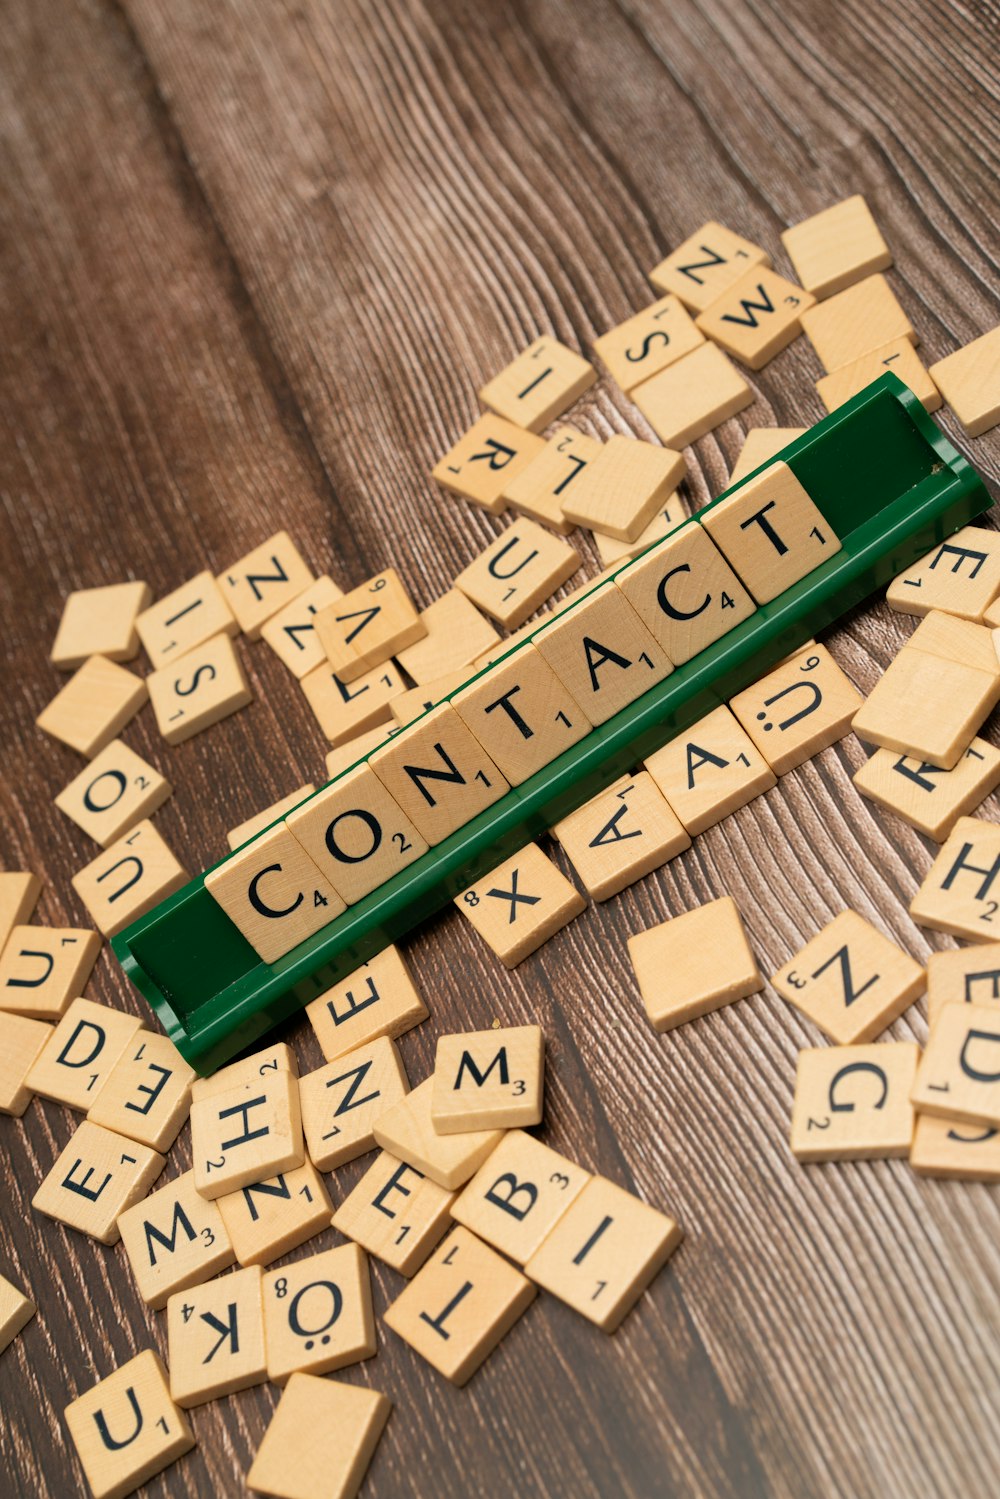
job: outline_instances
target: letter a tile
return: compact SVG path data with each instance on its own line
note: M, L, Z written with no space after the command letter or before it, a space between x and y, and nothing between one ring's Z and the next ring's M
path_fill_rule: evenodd
M843 911L773 976L772 983L777 992L815 1023L834 1042L842 1046L871 1041L881 1033L925 990L924 968L854 911Z
M705 830L775 785L776 775L727 707L718 708L647 758L644 766L691 837Z
M624 777L558 823L552 830L592 899L605 901L689 847L692 840L647 771L631 777Z

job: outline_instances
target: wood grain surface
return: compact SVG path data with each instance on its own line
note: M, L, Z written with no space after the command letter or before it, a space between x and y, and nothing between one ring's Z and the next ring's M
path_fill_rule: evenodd
M647 269L709 217L780 253L780 229L849 193L864 191L897 257L891 279L933 359L995 324L1000 160L995 7L931 7L912 0L779 3L527 0L9 0L0 34L2 232L3 864L45 877L39 921L84 924L69 878L96 850L51 804L80 762L32 726L58 682L46 659L66 590L135 575L162 594L205 566L219 570L282 525L344 587L392 563L423 606L499 529L495 520L435 490L428 470L476 412L475 388L542 330L580 348L651 298ZM899 1161L799 1168L786 1147L796 1051L819 1035L771 991L659 1038L644 1021L624 946L627 935L725 891L735 896L767 973L845 905L868 915L918 957L929 951L905 907L931 856L925 840L857 796L850 778L865 753L853 738L800 769L624 895L585 914L510 975L452 910L405 944L433 1019L401 1044L411 1081L427 1075L437 1034L452 1029L540 1021L548 1041L547 1140L679 1217L686 1242L615 1337L608 1338L543 1296L464 1391L454 1391L388 1332L375 1360L342 1376L387 1392L396 1406L364 1490L370 1499L555 1496L985 1496L995 1493L1000 1450L1000 1213L994 1189L920 1181ZM146 1345L165 1350L164 1317L142 1307L124 1258L32 1214L29 1199L77 1119L38 1101L21 1121L0 1120L0 1270L31 1287L41 1312L0 1364L0 1491L62 1498L83 1486L60 1419L64 1403ZM224 852L226 829L322 770L324 744L297 685L265 645L239 644L257 698L251 708L173 751L161 743L147 708L125 734L177 787L155 823L192 872ZM197 1450L148 1486L150 1495L236 1495L276 1400L270 1385L195 1410ZM720 491L748 426L817 420L817 362L803 338L753 379L757 403L688 452L694 504ZM851 615L828 643L861 690L869 689L911 627L878 602ZM586 433L649 432L630 402L603 380L573 410ZM142 1009L105 950L88 994L138 1012ZM941 422L991 481L1000 469L998 437L967 441L945 412ZM305 1068L322 1060L304 1019L287 1027ZM397 1294L399 1278L374 1264L378 1308ZM925 1039L922 1000L891 1033ZM358 1161L330 1182L339 1201L366 1164ZM172 1176L190 1160L185 1135L167 1165Z

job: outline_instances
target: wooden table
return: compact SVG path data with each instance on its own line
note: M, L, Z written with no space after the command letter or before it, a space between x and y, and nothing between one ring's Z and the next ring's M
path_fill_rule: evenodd
M647 269L709 217L780 253L780 229L849 193L864 191L897 256L892 280L933 359L997 323L998 118L994 24L904 1L745 6L735 0L515 3L204 0L12 0L1 32L6 219L3 289L4 704L3 862L43 874L42 922L85 922L68 880L95 849L51 804L79 761L32 727L58 683L46 657L66 590L136 575L162 594L205 566L218 570L282 526L344 586L393 563L423 606L496 533L499 523L434 488L428 470L476 412L476 386L542 330L581 347L650 299ZM546 1137L557 1147L673 1212L687 1229L683 1248L613 1339L543 1296L464 1391L454 1391L388 1333L376 1360L343 1376L388 1392L397 1407L368 1478L367 1496L783 1496L992 1495L1000 1456L1000 1215L994 1190L916 1180L905 1162L798 1168L786 1148L796 1051L819 1035L770 991L660 1039L642 1018L625 936L726 890L735 896L768 973L840 908L855 907L919 957L929 951L905 904L931 858L926 841L855 794L850 778L865 752L850 738L696 841L690 851L609 904L589 911L510 976L453 911L405 946L434 1018L402 1043L411 1079L426 1075L439 1032L537 1019L550 1049ZM77 1119L36 1101L22 1122L2 1122L1 1268L32 1286L41 1312L0 1366L0 1489L65 1497L82 1482L60 1420L64 1403L145 1345L165 1349L164 1318L143 1309L121 1248L107 1251L32 1214L29 1199ZM257 702L175 751L160 742L147 708L125 737L177 786L156 823L191 871L219 857L228 827L322 770L324 745L299 689L265 644L243 647ZM719 492L749 425L810 423L821 415L815 358L802 338L754 379L758 402L688 452L695 503ZM150 1485L150 1494L236 1494L276 1399L268 1386L196 1410L197 1451ZM861 690L869 689L911 626L876 603L847 619L830 644ZM650 433L631 404L604 380L573 413L583 431ZM140 1012L106 950L88 993ZM998 475L998 437L967 441L946 413L942 422L989 478ZM304 1020L288 1029L305 1068L322 1060ZM891 1035L925 1038L922 1001ZM373 1265L380 1310L400 1281ZM360 1161L332 1183L338 1200L361 1173ZM167 1170L188 1164L185 1140Z

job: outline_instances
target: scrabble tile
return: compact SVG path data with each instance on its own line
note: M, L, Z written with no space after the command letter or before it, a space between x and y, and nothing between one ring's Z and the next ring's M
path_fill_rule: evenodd
M863 699L823 645L811 645L793 655L773 671L730 701L730 709L778 776L784 774L847 735Z
M490 1128L522 1128L541 1123L543 1108L544 1074L544 1038L541 1027L530 1025L448 1035L438 1038L432 1092L431 1119L437 1133L448 1135Z
M441 1187L418 1170L382 1150L373 1164L333 1214L333 1227L404 1276L413 1276L450 1226L455 1194Z
M471 665L472 672L478 673L510 656L528 641L547 623L556 617L581 590L577 588L557 604L545 610L503 639L499 640L493 648L477 656ZM591 579L584 587L591 587L597 580Z
M527 1278L463 1227L458 1225L384 1313L384 1323L453 1384L463 1387L535 1298L536 1289Z
M887 371L897 375L920 400L928 412L934 412L942 406L941 395L908 338L898 337L852 360L816 382L816 388L828 412L833 412Z
M381 1036L395 1039L428 1018L428 1012L399 949L391 945L320 995L306 1007L306 1013L326 1060L330 1061Z
M764 982L746 936L739 910L731 897L726 896L704 904L628 939L628 950L648 1019L656 1030L664 1032L762 990Z
M757 603L768 603L842 549L839 538L788 465L778 461L755 478L747 479L737 491L699 517L707 532L738 573Z
M956 823L910 903L909 912L919 925L942 931L977 942L990 942L1000 938L1000 904L997 877L1000 873L1000 825L964 816Z
M824 1047L799 1051L791 1125L791 1151L802 1162L908 1157L914 1132L914 1110L909 1098L921 1053L916 1043L883 1043L870 1045Z
M239 625L212 574L207 569L142 611L136 618L136 627L144 649L154 668L162 667L221 633L232 635L239 633Z
M277 1072L258 1083L238 1085L219 1094L193 1100L191 1111L191 1144L195 1185L200 1193L210 1201L254 1182L265 1180L302 1165L305 1158L297 1078L286 1072Z
M393 1041L383 1036L303 1076L300 1085L303 1130L309 1158L322 1171L332 1170L375 1148L373 1126L378 1117L407 1095L409 1086L402 1060Z
M13 927L0 956L0 1012L8 1011L39 1019L55 1019L65 1014L71 1003L86 986L101 949L101 939L96 932L73 928L66 929L27 925Z
M650 271L650 280L661 291L675 294L691 311L700 312L738 280L753 266L770 267L770 257L763 249L711 220Z
M343 597L343 591L326 575L322 575L299 595L265 622L261 629L261 636L297 679L301 679L306 673L326 664L327 656L316 630L316 617L319 612L339 602Z
M746 619L756 610L753 599L705 529L698 523L687 524L615 576L615 584L675 665L683 664Z
M345 773L335 782L288 815L284 825L301 846L310 860L348 906L358 901L426 853L429 846L384 787L375 772L366 764Z
M721 705L646 759L644 766L688 833L694 837L777 784L775 774L728 708Z
M171 1401L164 1366L156 1353L147 1348L72 1402L63 1415L94 1499L123 1499L194 1447L196 1441L183 1414Z
M312 782L303 785L291 793L253 815L227 833L227 843L230 850L235 851L269 828L275 823L283 819L283 814L296 808L317 790Z
M74 670L92 656L101 656L117 662L133 659L138 653L140 644L136 626L137 615L149 604L152 596L149 586L143 582L126 582L118 584L75 591L67 595L58 629L50 654L51 663L61 670Z
M1000 1129L975 1123L963 1123L946 1117L918 1114L909 1159L911 1168L919 1175L936 1178L974 1180L988 1182L1000 1181Z
M927 1023L931 1029L945 1004L959 1002L983 1005L1000 1000L1000 940L962 948L930 953L927 963Z
M704 337L677 296L668 294L596 339L592 347L613 378L625 393L704 342Z
M501 514L506 507L505 489L545 448L544 439L492 413L487 413L476 422L437 463L432 471L432 478L445 489L467 499L494 514Z
M133 718L148 696L148 682L127 669L101 656L93 656L84 662L35 720L40 729L90 759L112 741Z
M570 520L623 541L632 541L643 531L667 502L687 472L682 453L620 434L613 434L590 464L564 505L564 512Z
M144 820L73 876L71 884L101 933L107 937L114 935L188 882L189 877L150 820Z
M85 1111L97 1096L115 1064L134 1041L142 1027L139 1019L133 1015L78 997L71 1002L59 1022L53 1027L27 1076L27 1086L33 1091L73 1109Z
M266 1265L290 1252L329 1227L332 1205L323 1179L307 1158L301 1166L282 1173L269 1180L250 1183L233 1193L221 1196L216 1203L240 1265Z
M294 1078L298 1077L298 1062L294 1050L285 1042L275 1042L219 1069L207 1077L196 1077L192 1083L192 1101L215 1097L238 1087L254 1087L262 1080L266 1080L280 1073L287 1073Z
M40 1021L15 1014L0 1012L0 1113L19 1118L23 1115L33 1095L33 1091L27 1083L27 1076L51 1034L53 1027Z
M141 1299L154 1310L162 1309L174 1293L204 1282L234 1264L235 1256L218 1204L204 1199L196 1190L192 1171L188 1171L119 1214L118 1229Z
M592 900L605 901L689 847L692 841L647 771L631 777L624 777L555 825L552 830Z
M404 727L445 700L468 680L472 669L467 666L425 684L416 686L393 699L390 705L391 715L396 725ZM384 742L385 734L377 743Z
M327 665L317 668L302 679L301 686L323 734L334 745L340 746L389 722L391 718L390 704L393 698L407 690L407 685L394 663L387 662L349 683L343 682Z
M1000 670L998 663L997 638L991 630L944 611L931 610L918 623L906 646L939 656L944 659L961 661L980 670L993 674Z
M535 843L530 843L461 893L454 903L507 969L515 967L586 909L586 900Z
M922 617L934 608L976 623L981 622L1000 592L1000 533L975 526L967 526L937 545L922 559L896 577L887 589L886 598L890 608L903 613Z
M631 391L631 397L663 443L673 449L680 449L696 441L753 402L756 395L716 343L707 342Z
M239 560L217 578L218 585L241 629L251 641L259 638L263 624L313 583L315 578L286 531L280 531Z
M862 795L895 813L927 836L940 843L948 837L959 818L971 812L1000 785L1000 750L979 737L973 739L954 768L946 771L921 760L879 748L854 776L854 784Z
M593 537L600 561L609 568L638 556L669 534L687 517L687 510L679 494L675 491L660 508L649 523L632 542L609 537L599 532L594 532Z
M503 796L510 786L453 707L444 703L401 731L393 741L373 753L368 763L402 811L430 845L437 844Z
M475 657L498 643L499 637L493 625L488 622L459 588L452 588L422 611L420 618L426 629L424 637L415 644L397 653L399 665L421 686L467 666Z
M6 945L15 927L27 925L35 909L42 887L40 879L32 873L21 871L0 871L0 953Z
M215 636L171 663L151 673L146 680L159 731L168 744L177 745L219 722L249 704L253 698L242 664L230 637L224 633Z
M172 1146L188 1116L191 1100L191 1084L196 1074L165 1035L141 1030L112 1067L88 1110L90 1120L164 1153Z
M600 451L601 443L570 428L559 428L535 457L506 483L501 498L518 512L563 534L573 530L573 524L563 514L563 501L591 461Z
M955 352L930 366L928 373L970 436L980 436L1000 422L1000 327L996 327Z
M802 313L802 326L826 371L832 373L849 363L899 338L905 338L915 344L919 341L905 313L883 275L874 274L837 293Z
M592 724L602 724L671 673L670 660L623 593L606 581L542 628L532 641Z
M259 1266L241 1268L212 1281L174 1293L167 1304L167 1329L171 1395L176 1404L186 1409L265 1382L267 1375L262 1296L262 1273Z
M604 1178L595 1175L588 1182L524 1266L527 1276L608 1333L615 1330L683 1237L675 1221Z
M1000 1014L995 1005L953 1003L944 1005L938 1015L919 1065L911 1093L912 1102L919 1112L956 1121L971 1121L1000 1127Z
M113 740L55 797L55 805L87 834L105 848L130 830L140 821L151 816L172 794L172 786L161 773L120 740Z
M455 1220L523 1267L592 1177L590 1173L522 1130L510 1130L459 1195L451 1210Z
M509 526L471 563L456 576L455 585L473 603L508 629L516 628L540 607L581 565L580 553L530 520L520 519ZM597 465L590 464L588 472Z
M885 269L892 264L892 255L862 195L853 195L815 214L782 232L781 239L802 285L820 299L831 295L874 273Z
M699 330L751 369L759 370L801 334L801 314L815 304L816 298L803 288L765 267L758 266L751 269L703 310L696 319Z
M205 877L205 888L266 962L273 962L326 925L345 910L345 904L324 875L311 860L285 823L281 823L229 858Z
M247 1475L247 1485L255 1492L283 1499L355 1499L392 1408L390 1400L377 1392L296 1372L289 1379Z
M36 1308L34 1302L3 1276L0 1276L0 1354L4 1351L23 1328L35 1316Z
M165 1164L164 1157L155 1151L84 1119L37 1188L31 1205L42 1214L108 1245L117 1243L119 1238L118 1217L146 1194Z
M303 1370L320 1376L373 1356L377 1347L368 1262L363 1250L351 1242L265 1274L263 1288L268 1378L283 1386L293 1372Z
M351 683L385 662L402 648L411 645L427 634L427 626L418 613L395 569L388 568L335 601L320 608L315 616L315 631L330 666L342 682Z
M441 1135L435 1130L431 1115L433 1092L433 1077L429 1077L375 1121L374 1134L377 1144L384 1150L415 1168L447 1191L454 1191L472 1177L482 1163L499 1142L503 1132L498 1129L489 1129L460 1134Z
M733 485L776 457L785 447L805 434L807 427L776 428L758 427L749 430L746 434L742 448L729 477L729 485Z
M382 745L393 731L391 726L379 725L342 743L328 751L325 758L327 779L331 780L365 759L376 748ZM391 703L387 711L392 718L393 709ZM401 688L401 692L404 696L406 690Z
M597 372L588 361L550 336L544 335L536 340L477 392L481 403L496 414L534 433L538 433L558 417L597 381Z
M924 968L857 913L847 909L823 928L771 978L774 989L816 1024L835 1044L843 1046L873 1041L925 990Z
M469 684L451 698L452 705L511 785L518 785L588 734L591 726L584 713L543 656L529 644Z

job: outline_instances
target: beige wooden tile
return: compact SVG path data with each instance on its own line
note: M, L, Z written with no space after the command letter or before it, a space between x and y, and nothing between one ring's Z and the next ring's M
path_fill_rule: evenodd
M416 1087L403 1099L375 1121L374 1134L377 1144L384 1150L414 1167L446 1190L453 1191L469 1179L499 1142L503 1132L495 1128L461 1134L441 1135L435 1130L431 1116L433 1093L433 1077L429 1077Z
M80 667L35 720L37 726L51 736L90 759L112 741L133 718L148 696L148 679L144 680L131 671L101 656L92 656Z
M375 1391L296 1372L289 1379L247 1475L247 1484L252 1491L284 1499L355 1499L371 1461L392 1408L391 1400Z
M754 402L755 393L722 350L713 342L707 342L631 391L631 397L663 443L674 449L680 449L698 440L726 420Z
M754 266L771 266L770 258L766 251L716 222L709 221L673 251L650 272L650 280L662 292L675 294L685 306L699 313Z
M144 649L154 669L164 666L221 633L232 635L239 633L239 626L213 575L207 569L142 611L136 619L136 627Z
M687 516L687 509L679 494L675 491L634 540L630 542L609 537L599 532L593 532L593 538L600 560L607 569L638 556L672 532Z
M545 448L545 440L491 412L479 418L473 425L437 463L432 471L432 478L442 487L467 499L494 514L501 514L507 505L505 489Z
M540 607L580 567L581 559L577 550L528 519L519 519L508 527L455 578L455 586L473 603L508 629L516 628Z
M416 1168L381 1150L374 1163L333 1214L333 1227L407 1278L416 1272L450 1226L455 1194L441 1187Z
M478 391L479 399L484 406L498 415L534 433L538 433L558 417L597 381L597 372L586 359L548 335L537 339Z
M302 1165L305 1159L297 1078L286 1072L278 1072L252 1085L237 1086L222 1093L194 1100L191 1109L191 1146L195 1184L199 1192L210 1201L234 1192L251 1183L265 1180Z
M168 744L176 746L250 704L254 697L231 637L220 633L167 665L151 673L147 679L148 689L159 731Z
M513 968L534 952L586 908L586 899L534 843L530 843L461 893L453 902L506 968Z
M928 373L970 436L980 436L1000 422L1000 325L990 330L959 350L930 366Z
M691 839L647 772L623 778L562 820L552 829L592 900L604 901L659 867L691 845Z
M750 270L712 302L697 318L697 327L717 344L753 370L759 370L793 341L801 333L801 314L815 304L815 297L801 287L765 267L757 266Z
M133 659L138 653L140 644L136 626L137 615L149 604L152 596L149 586L143 582L123 583L74 591L66 597L60 622L50 653L50 662L60 670L74 670L95 654L118 662Z
M841 541L791 469L780 460L755 478L747 479L734 493L700 515L701 523L738 573L757 603L768 603L841 550Z
M318 1375L331 1372L370 1357L376 1353L377 1340L371 1298L370 1271L365 1253L351 1242L265 1274L263 1288L268 1375L273 1382L283 1385L295 1371L304 1370Z
M692 521L616 575L614 582L675 665L683 664L746 619L756 610L749 593L702 525Z
M560 428L552 436L541 451L506 484L501 497L520 513L566 535L574 525L564 516L562 504L589 463L600 451L601 443L570 428Z
M622 390L627 392L642 381L668 366L703 342L704 337L677 296L668 294L594 340L594 351Z
M19 1118L23 1115L33 1095L33 1091L27 1082L27 1076L52 1033L53 1027L41 1021L10 1013L0 1012L0 1113Z
M732 897L726 896L704 904L628 939L628 950L648 1019L656 1030L664 1032L762 990L764 982L746 936L740 913Z
M536 1289L526 1277L462 1226L458 1225L384 1313L385 1323L456 1387L464 1386L536 1297Z
M187 1119L191 1102L191 1084L196 1074L165 1035L141 1030L134 1038L112 1067L88 1110L90 1120L164 1153L170 1149Z
M578 587L557 604L545 610L503 639L498 641L492 649L477 656L471 666L473 671L477 673L511 656L514 651L524 645L548 622L562 612L564 606L582 590ZM598 580L590 579L584 587L592 586Z
M941 395L908 338L899 337L845 364L816 382L816 388L828 412L832 413L886 372L891 372L904 382L922 403L928 412L934 412L942 406Z
M152 815L172 794L172 786L160 772L120 740L113 740L55 797L55 805L85 832L103 847L124 835L140 821Z
M895 813L927 836L940 843L946 839L960 817L971 812L1000 785L1000 750L979 737L973 739L954 768L946 771L921 760L879 748L854 776L854 784L862 795Z
M40 895L42 886L41 880L34 874L26 871L0 871L0 952L2 952L15 928L29 923Z
M634 541L662 509L687 473L683 454L671 449L621 434L614 434L608 439L564 502L564 514L574 522L623 541Z
M1000 1129L975 1123L963 1123L946 1118L917 1113L915 1130L909 1158L911 1168L919 1175L936 1178L1000 1182Z
M349 739L328 751L325 758L327 779L331 780L365 759L376 748L384 744L394 731L391 724L387 722ZM391 703L387 711L391 720L393 713L393 707ZM407 690L401 688L401 695L405 695ZM392 699L394 704L399 699Z
M465 666L423 685L413 687L392 700L390 708L393 721L400 727L404 727L445 700L468 680L474 668ZM385 742L385 734L376 743Z
M595 1176L588 1182L525 1265L526 1275L606 1332L613 1332L681 1241L682 1232L674 1220L602 1177Z
M32 1206L42 1214L108 1245L119 1242L118 1217L146 1194L166 1163L162 1154L84 1119L77 1127L71 1138L39 1185L32 1199Z
M932 610L919 621L907 646L950 660L957 660L992 674L1000 670L998 663L997 637L993 631L944 611Z
M306 1013L326 1060L330 1061L381 1036L395 1039L428 1018L428 1011L399 949L390 945L345 978L322 993L306 1007Z
M296 808L316 791L316 786L309 782L250 817L227 833L227 844L231 851L237 850L283 818L283 814Z
M498 664L457 693L450 702L510 784L517 786L586 735L592 725L544 657L530 644Z
M926 981L923 967L858 914L850 910L842 912L823 928L772 977L772 985L782 997L794 1005L838 1045L851 1045L875 1040L924 990Z
M260 1082L283 1072L297 1078L299 1074L297 1057L291 1046L283 1042L275 1042L216 1071L209 1076L195 1078L192 1084L192 1102L220 1095L238 1087L254 1087Z
M990 942L1000 939L1000 886L996 883L1000 870L1000 825L964 816L957 823L941 848L908 907L917 924L977 942Z
M273 962L344 912L345 904L322 871L318 869L285 823L281 823L229 858L205 877L205 888L266 962Z
M179 1406L186 1409L265 1382L267 1374L262 1296L262 1274L259 1266L251 1266L174 1294L167 1304L167 1330L171 1396Z
M313 584L314 576L286 531L280 531L235 563L217 578L219 587L241 629L251 641L259 638L262 624Z
M373 1129L374 1121L408 1094L409 1084L400 1055L392 1039L381 1037L303 1076L300 1083L303 1130L309 1157L322 1172L332 1170L375 1148Z
M427 627L416 609L395 569L389 567L333 602L319 609L315 617L315 632L331 668L344 683L350 683L387 661L401 649L419 640L427 634Z
M533 638L533 643L593 724L601 725L668 675L672 668L668 657L625 596L609 580L562 612Z
M727 707L720 706L646 759L643 765L691 837L703 831L776 785L776 775Z
M101 949L101 939L95 932L74 928L67 929L27 925L13 927L0 956L0 1012L8 1011L39 1019L56 1019L65 1014L71 1003L85 988Z
M831 374L845 365L899 338L905 338L915 344L919 341L904 311L883 275L873 274L802 313L802 326L826 371Z
M387 662L349 683L343 682L327 665L317 668L302 679L301 686L323 734L334 745L341 745L391 722L391 700L408 689L395 663Z
M523 1267L592 1177L590 1173L522 1130L510 1130L455 1201L451 1211L455 1220Z
M444 703L404 729L391 743L373 753L368 763L396 803L430 845L437 844L502 797L510 786L454 708Z
M525 1128L542 1122L544 1086L544 1037L540 1026L532 1025L446 1035L438 1038L433 1079L431 1118L436 1132L447 1135L492 1128Z
M919 1112L956 1121L969 1121L1000 1127L1000 1013L996 1006L960 1003L945 1004L937 1017L919 1066L911 1094L912 1101Z
M945 1004L959 1002L983 1005L1000 1000L1000 940L930 954L927 963L927 1023L931 1029Z
M924 616L933 608L975 622L982 622L985 614L1000 592L1000 533L977 526L967 526L936 546L919 561L896 577L887 590L886 599L891 609L910 615Z
M173 1293L204 1282L233 1264L235 1256L218 1204L204 1199L196 1190L192 1171L188 1171L119 1214L118 1229L141 1299L155 1311L164 1307Z
M12 1283L0 1275L0 1354L4 1351L23 1328L34 1317L36 1310L35 1303Z
M353 904L411 864L427 851L428 845L368 764L354 768L287 816L285 826L302 847L311 861L348 905Z
M851 730L853 717L862 705L862 697L823 645L812 645L802 649L762 679L730 700L729 707L779 777L847 735Z
M462 669L484 651L493 648L499 640L497 632L459 588L452 588L425 609L420 617L426 629L426 635L415 644L397 653L399 664L418 684L425 685L449 673Z
M94 1499L123 1499L195 1447L195 1439L184 1415L171 1401L165 1368L156 1352L147 1348L74 1400L64 1411L64 1418Z
M75 1109L85 1111L97 1096L115 1064L133 1042L141 1028L141 1021L133 1015L78 997L72 1001L50 1034L27 1075L27 1084L34 1092Z
M782 231L781 239L802 284L819 299L829 296L876 272L886 269L892 264L892 255L862 195L853 195Z
M870 1045L824 1047L799 1051L790 1139L792 1152L800 1162L908 1157L916 1123L910 1096L921 1052L916 1043L883 1043Z
M297 1248L329 1227L332 1206L325 1182L307 1158L301 1166L281 1173L272 1179L248 1184L236 1192L222 1196L216 1202L239 1263L243 1265L266 1265Z
M107 937L112 936L185 885L190 878L150 820L144 820L73 876L71 884L101 933Z
M299 595L265 622L261 630L261 637L298 680L327 661L327 656L317 633L315 621L319 611L330 607L343 598L343 592L328 575L322 575Z
M755 469L771 462L785 447L805 434L807 427L776 428L758 427L748 430L740 453L729 476L730 486L749 476Z

